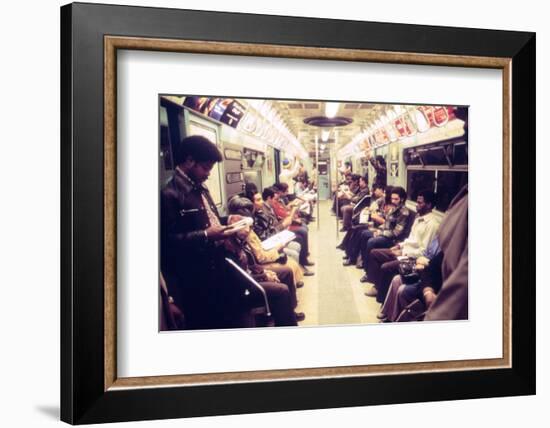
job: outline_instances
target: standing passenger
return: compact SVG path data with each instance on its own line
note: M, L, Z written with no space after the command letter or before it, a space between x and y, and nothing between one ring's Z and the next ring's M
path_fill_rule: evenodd
M442 277L442 286L434 302L426 313L425 320L463 320L468 318L468 189L466 185L452 201L439 229L439 238L443 257L441 269Z
M300 163L295 158L293 166L288 159L284 159L282 163L283 169L279 176L279 183L285 183L288 187L288 191L290 195L294 195L294 178L300 173L301 167Z
M214 165L222 160L222 156L215 144L201 136L190 136L182 140L174 149L174 160L177 166L173 177L162 190L160 199L161 207L161 268L171 288L175 302L184 312L187 328L193 329L229 327L235 318L235 308L228 304L234 296L229 285L225 283L223 272L225 266L223 245L219 242L228 238L228 232L221 222L215 205L205 184Z

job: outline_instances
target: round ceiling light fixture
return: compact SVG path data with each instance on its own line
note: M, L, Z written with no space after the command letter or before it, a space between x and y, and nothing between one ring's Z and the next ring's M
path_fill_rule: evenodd
M331 118L324 116L313 116L311 117L305 118L303 122L308 125L320 127L336 127L350 125L353 121L353 119L345 117L338 116Z

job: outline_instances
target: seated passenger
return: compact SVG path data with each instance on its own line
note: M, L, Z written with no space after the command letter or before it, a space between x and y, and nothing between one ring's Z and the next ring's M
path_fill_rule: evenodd
M303 217L308 221L308 223L314 220L312 213L313 213L313 207L316 202L317 195L315 191L309 189L307 183L306 178L299 176L296 182L295 187L295 194L296 198L303 202L300 208L300 212Z
M387 186L385 194L382 190L381 186L375 184L374 189L375 196L380 195L374 203L371 203L370 210L368 217L367 227L363 226L359 226L353 233L345 248L346 256L344 262L345 266L357 263L358 269L363 269L363 262L361 252L362 247L373 235L374 230L385 223L386 218L389 213L394 207L391 203L391 192L392 186Z
M385 196L383 187L375 184L372 190L372 198L370 206L365 208L360 212L358 224L353 226L346 234L341 244L337 248L345 250L344 266L355 264L358 262L358 257L360 253L360 237L362 229L368 228L370 221L371 227L377 226L381 224L385 221L383 212L385 204Z
M368 266L369 256L372 250L376 248L389 248L395 245L399 241L406 237L404 235L406 231L409 220L410 212L405 206L406 196L406 191L401 187L393 187L391 190L391 201L393 208L388 213L383 226L362 235L361 250L361 254L363 262L363 268L366 270ZM368 277L365 271L365 275L361 278L361 282L368 282Z
M262 248L261 241L253 229L247 228L248 233L241 236L245 236L247 245L252 252L257 263L263 265L264 268L275 271L277 273L288 270L292 272L293 287L296 288L303 286L303 274L299 265L295 260L287 258L284 252L285 246L281 244L277 247L268 251ZM254 205L248 198L236 197L231 198L228 204L228 210L231 215L232 222L234 215L253 218Z
M381 248L372 250L367 268L369 282L374 285L364 294L372 297L376 296L378 302L383 303L391 280L398 270L399 262L397 258L400 256L404 256L415 259L425 254L428 245L433 239L439 227L439 221L432 212L434 204L434 193L428 190L418 192L416 210L416 216L409 235L404 241L390 248Z
M346 204L349 200L347 197L347 193L349 193L350 186L352 181L352 176L351 172L344 174L342 182L338 183L336 190L333 194L332 212L339 215L339 207ZM338 214L337 211L337 205L338 207ZM351 197L351 194L348 196Z
M297 325L297 319L294 310L296 303L296 297L295 290L292 284L294 282L288 280L288 275L279 277L275 272L265 269L257 263L252 253L246 243L246 235L250 232L243 228L224 242L224 246L227 251L229 256L257 281L259 282L266 292L271 309L274 321L276 326L293 326ZM229 222L231 223L241 220L242 216L231 216ZM252 294L258 294L257 298L260 302L259 293L256 289L252 289Z
M264 205L263 196L258 193L250 196L254 206L253 213L254 219L253 230L262 242L275 234L287 229L291 222L290 217L287 222L280 222ZM295 239L284 247L283 252L293 259L298 263L300 263L301 246ZM269 187L263 191L265 197L268 198L273 197L274 193Z
M357 174L351 174L350 177L348 186L342 186L339 192L337 193L338 217L343 218L343 208L351 204L353 199L357 196L360 191L360 176Z
M342 218L343 222L342 232L350 230L352 225L352 217L354 209L357 203L361 201L363 198L369 194L368 184L367 177L360 177L358 181L358 190L356 194L351 198L350 203L346 205L341 207Z
M300 257L300 263L303 267L312 266L315 264L308 260L309 253L308 240L308 229L306 225L302 224L301 220L295 216L297 207L294 205L292 210L287 209L283 203L279 200L282 194L281 191L274 187L273 189L274 195L266 201L264 198L264 202L268 209L272 210L276 216L281 221L289 221L286 219L290 219L291 223L288 229L295 233L302 248L302 251Z
M444 256L439 247L437 237L433 242L437 243L434 254L430 254L431 259L423 256L416 259L416 264L415 268L418 274L418 280L412 283L408 283L401 275L395 275L391 282L386 298L377 317L385 322L390 322L397 321L404 309L416 299L417 299L424 305L421 312L425 312L433 303L442 285L441 270L442 260ZM416 316L422 315L419 312Z
M242 197L243 196L250 199L251 196L258 192L258 189L255 183L251 182L247 182L246 184L245 182L244 192L242 193Z

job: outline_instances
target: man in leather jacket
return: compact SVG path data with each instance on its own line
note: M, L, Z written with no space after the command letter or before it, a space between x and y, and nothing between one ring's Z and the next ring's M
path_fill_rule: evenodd
M231 301L232 294L231 286L224 281L224 271L226 267L224 259L225 252L221 242L229 236L230 232L227 227L222 225L215 205L205 184L213 167L223 159L215 144L201 136L190 136L182 140L180 144L174 147L174 159L177 166L173 177L162 190L160 199L161 237L161 269L165 276L170 293L179 307L183 309L186 319L186 326L191 329L228 327L234 317Z

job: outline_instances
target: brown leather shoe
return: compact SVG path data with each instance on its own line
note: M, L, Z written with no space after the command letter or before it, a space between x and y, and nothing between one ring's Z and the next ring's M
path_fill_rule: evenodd
M364 293L364 294L369 297L376 297L377 295L377 291L376 287L372 286Z
M300 322L306 319L305 313L301 312L297 312L295 313L296 321L298 322Z

